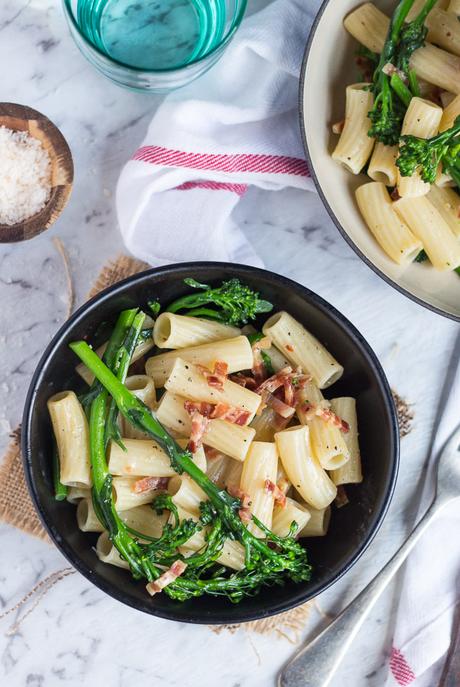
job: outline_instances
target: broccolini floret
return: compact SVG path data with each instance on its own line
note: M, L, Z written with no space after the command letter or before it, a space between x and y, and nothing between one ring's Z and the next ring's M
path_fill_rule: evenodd
M238 278L234 278L222 283L220 287L213 288L206 284L202 284L190 278L183 280L187 285L200 291L199 292L179 298L168 307L166 311L175 313L181 310L187 310L187 315L213 319L230 325L239 326L246 324L249 320L253 320L260 313L270 312L274 306L267 301L259 298L259 294L246 285L241 283ZM205 307L210 305L215 307Z
M397 6L392 16L387 36L374 77L371 89L374 96L374 105L369 115L372 125L369 131L368 135L387 145L397 145L407 104L406 97L402 101L400 96L402 89L393 90L391 77L392 73L397 75L398 79L392 80L401 86L406 81L410 83L409 74L409 61L413 52L423 45L426 37L427 29L423 23L427 16L438 0L427 0L418 15L413 21L405 23L408 14L414 4L414 0L401 0Z
M400 153L396 163L402 176L412 176L417 170L422 180L431 184L435 182L439 164L443 165L443 170L451 175L454 180L460 186L460 115L456 119L452 127L428 139L424 139L409 135L402 136Z

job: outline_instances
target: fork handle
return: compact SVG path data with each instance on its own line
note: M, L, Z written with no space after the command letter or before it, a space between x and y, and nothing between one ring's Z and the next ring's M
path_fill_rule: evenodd
M346 652L378 599L424 532L436 516L443 504L435 500L401 547L384 567L358 596L340 613L338 617L307 645L297 653L281 671L278 683L279 687L328 687Z

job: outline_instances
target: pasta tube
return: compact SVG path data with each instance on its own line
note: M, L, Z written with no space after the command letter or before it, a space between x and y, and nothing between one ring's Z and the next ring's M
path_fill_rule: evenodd
M99 520L94 509L91 497L81 499L78 504L76 513L77 517L77 523L80 530L86 532L104 532L104 527Z
M368 113L372 108L374 99L372 93L364 88L369 85L361 83L347 86L346 93L345 122L340 138L332 154L332 158L342 164L353 174L359 174L370 157L374 144L374 139L368 136L368 132L371 127L371 123L368 117Z
M450 0L449 4L447 8L447 11L452 13L458 16L460 16L460 0Z
M439 129L441 133L442 132L452 127L454 123L456 118L460 115L460 95L457 95L445 108L443 112Z
M231 338L238 337L241 332L238 328L208 320L165 312L159 315L155 322L153 333L154 342L158 348L177 349L191 347L210 342Z
M460 93L460 61L459 57L429 43L425 43L425 45L414 52L410 59L410 67L416 71L418 77L445 90L455 93ZM387 16L371 3L365 3L349 14L344 21L344 26L350 34L371 51L380 53L383 48L388 30L390 20Z
M234 460L230 460L227 466L224 478L225 486L226 490L235 490L239 488L244 463L239 462Z
M410 67L416 71L418 77L447 91L458 94L460 93L460 57L452 54L427 42L424 46L416 50L413 54L410 60Z
M268 407L263 410L261 414L255 416L251 423L251 427L255 430L255 440L265 442L270 442L274 441L274 436L277 429L275 424L279 417L273 409Z
M294 366L300 366L303 372L311 374L316 384L321 388L328 387L339 379L343 373L343 368L317 339L287 312L282 311L270 317L263 327L263 333L270 338Z
M394 203L394 208L398 214L420 240L433 266L437 269L443 271L452 270L460 265L460 244L441 215L425 196L415 198L402 198Z
M119 476L113 478L113 488L116 511L124 511L149 503L159 494L164 492L164 490L150 490L138 493L134 491L134 487L139 478L140 477L117 477Z
M123 438L124 450L114 441L110 441L108 466L111 474L119 476L140 476L169 477L176 474L174 470L171 466L170 460L166 453L160 448L158 444L151 439L129 439Z
M328 530L331 516L331 508L329 505L327 508L319 510L307 506L310 514L310 518L298 535L299 538L310 537L325 536Z
M295 488L307 503L318 509L324 508L334 500L337 490L335 486L314 456L311 448L309 431L308 427L302 425L289 428L276 434L275 438L282 464L290 480Z
M428 32L427 37L430 42L435 44L451 53L455 55L460 55L460 24L457 16L453 13L437 7L434 7L428 15L426 19L425 23L428 28Z
M243 336L236 337L186 348L154 356L148 359L146 363L146 372L154 381L157 387L163 386L170 375L175 362L179 357L183 361L204 366L213 369L216 361L226 361L230 373L252 368L253 362L253 352L247 337Z
M119 512L119 516L124 523L137 532L146 536L159 538L168 519L168 514L164 513L160 515L154 512L152 508L146 505L143 505L124 511Z
M433 185L427 197L429 201L442 217L456 237L460 239L460 196L453 189L446 186L440 187Z
M240 409L247 413L246 425L252 420L261 403L261 396L229 380L222 381L222 389L210 384L198 366L180 359L176 359L170 375L165 383L165 388L171 393L194 401L215 404L220 403Z
M426 139L435 135L438 131L442 115L442 108L429 101L414 96L411 100L404 118L402 128L402 135L412 135L417 137ZM402 177L398 169L397 182L398 193L401 198L410 197L416 197L426 195L430 189L430 184L421 180L418 170L411 177L403 176Z
M326 405L320 390L309 384L301 393L300 403L297 407L297 416L302 425L308 425L310 432L310 439L313 452L316 459L326 471L341 467L349 460L350 456L348 448L343 433L340 428L318 416L310 417L305 405Z
M273 493L266 488L266 480L276 484L278 457L277 449L274 443L254 441L251 445L248 455L243 465L240 484L241 491L248 496L249 507L251 514L257 517L267 528L271 528L274 503ZM251 521L248 525L248 530L260 538L266 535Z
M344 27L357 41L373 52L378 53L382 51L390 22L389 18L374 5L368 1L347 15L344 21Z
M89 487L69 487L68 490L66 500L70 503L74 504L78 504L79 500L83 498L91 498L91 491Z
M84 487L91 487L89 447L89 434L87 418L82 407L73 391L64 391L54 395L48 400L47 405L50 416L57 445L60 467L60 480L65 486Z
M172 496L172 500L176 505L193 514L199 516L200 512L200 503L209 500L203 490L185 473L181 475L177 475L170 479L168 486L168 493Z
M156 395L155 386L152 378L147 375L133 375L126 378L125 385L133 394L147 405L152 411L156 406ZM134 439L148 438L148 435L135 427L121 415L120 422L122 436Z
M101 562L126 569L129 569L129 565L120 555L117 550L113 545L110 540L107 532L103 532L98 538L96 546L96 553Z
M239 461L244 461L256 431L251 427L238 425L219 419L214 419L209 422L208 428L203 438L203 443ZM159 421L166 427L182 435L189 436L191 431L191 419L184 407L185 398L166 392L161 399L156 415Z
M397 181L397 176L398 170L395 163L398 153L398 146L387 146L380 142L376 142L367 172L368 176L375 181L381 182L387 186L395 186Z
M216 456L208 460L208 464L207 475L211 481L221 488L225 488L225 473L231 460L232 459L222 453L218 453Z
M419 238L414 235L408 226L395 211L394 207L385 185L380 182L370 182L359 187L356 191L356 200L360 211L373 236L387 255L398 264L407 264L413 261L422 248L422 244Z
M273 512L272 530L277 536L284 537L288 535L291 525L294 521L298 527L296 534L297 538L310 519L310 512L306 507L293 499L286 497L286 505L283 507L276 505Z
M363 479L361 464L361 459L358 438L358 428L355 399L350 397L342 397L331 400L331 404L333 411L348 423L349 431L344 437L349 453L349 460L341 467L330 472L330 476L335 485L339 485L353 483L361 483Z

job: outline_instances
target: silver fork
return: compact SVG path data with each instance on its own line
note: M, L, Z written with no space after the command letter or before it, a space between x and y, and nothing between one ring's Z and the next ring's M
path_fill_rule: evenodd
M422 535L434 519L447 504L460 497L460 427L458 427L446 443L440 454L437 466L436 487L434 498L429 508L401 547L385 566L359 595L341 612L339 616L314 639L297 653L282 670L279 676L279 687L328 687L343 658L368 615L380 596Z

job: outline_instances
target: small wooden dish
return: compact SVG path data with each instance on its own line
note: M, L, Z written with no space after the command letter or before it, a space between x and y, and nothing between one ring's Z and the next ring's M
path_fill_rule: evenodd
M10 225L0 223L0 243L17 242L30 239L49 228L57 219L68 201L72 188L74 170L71 152L67 143L59 129L44 115L29 107L12 103L0 103L0 125L16 131L23 131L40 140L50 157L52 169L51 174L51 191L50 196L44 208L30 217L16 224Z

